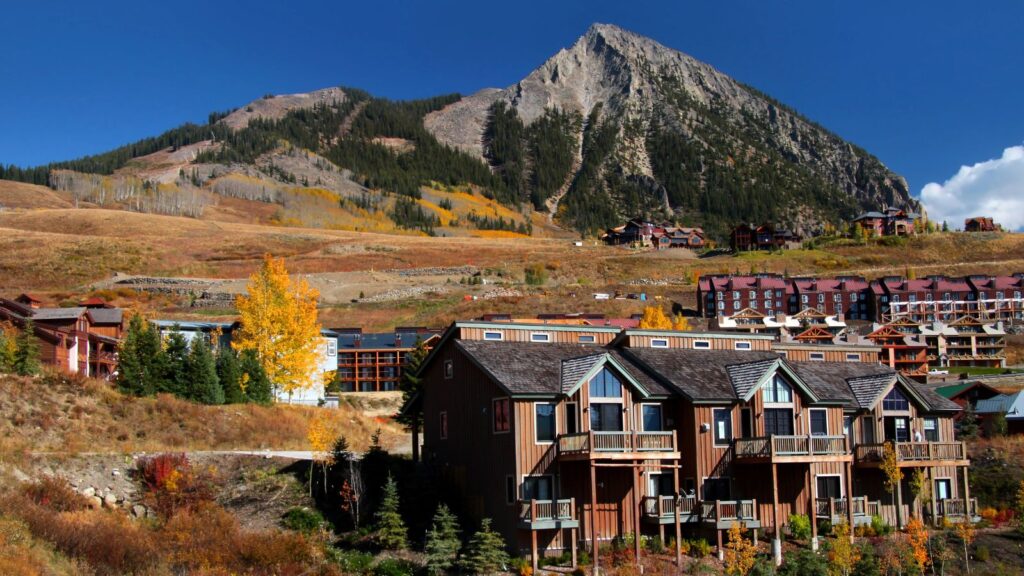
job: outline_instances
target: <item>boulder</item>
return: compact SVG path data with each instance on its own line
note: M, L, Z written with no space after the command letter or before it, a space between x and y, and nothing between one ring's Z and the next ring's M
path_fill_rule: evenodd
M96 492L95 488L94 488L90 486L82 490L82 495L88 498L91 498L95 496Z
M103 506L103 501L97 496L88 497L88 505L93 509L99 509Z

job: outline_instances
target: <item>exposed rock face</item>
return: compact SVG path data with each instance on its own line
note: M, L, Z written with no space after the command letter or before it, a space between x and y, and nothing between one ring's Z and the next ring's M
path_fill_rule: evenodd
M612 25L595 24L571 47L563 49L521 81L503 90L484 90L425 117L425 126L442 142L484 158L482 136L491 104L504 99L528 126L549 108L578 112L585 118L600 103L602 117L615 119L621 126L613 167L629 175L653 175L644 135L654 129L675 131L707 148L717 147L711 158L731 159L737 156L776 158L810 171L862 207L886 205L917 208L904 179L883 166L876 158L800 116L796 112L694 58ZM714 128L716 138L709 138L709 126Z
M333 87L306 93L270 96L256 100L236 110L220 121L237 130L246 127L252 118L278 119L282 118L290 111L306 108L312 108L318 104L337 104L345 101L346 93L339 88Z

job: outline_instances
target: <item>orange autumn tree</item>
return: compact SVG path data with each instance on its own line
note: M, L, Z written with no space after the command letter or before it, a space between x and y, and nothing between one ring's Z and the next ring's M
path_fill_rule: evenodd
M276 259L267 254L261 268L249 278L246 293L238 296L235 302L240 314L240 328L232 337L232 347L239 351L253 351L270 380L277 389L289 395L317 384L318 350L321 328L318 322L316 305L319 294L304 279L294 284L289 277L282 259Z

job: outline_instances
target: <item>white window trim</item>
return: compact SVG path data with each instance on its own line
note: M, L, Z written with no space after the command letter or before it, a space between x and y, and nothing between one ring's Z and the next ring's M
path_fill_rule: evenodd
M846 355L846 359L848 362L852 362L856 361L857 362L861 361L862 358L860 353L847 353Z
M514 407L511 398L507 396L495 397L491 400L492 433L494 435L510 434L512 427L512 423L514 416ZM495 414L496 414L495 407L497 402L503 400L508 400L508 413L509 429L504 431L500 431L496 429Z
M644 425L644 414L643 410L645 406L655 406L659 408L661 424L660 429L655 431L665 431L665 420L664 407L662 404L655 402L647 402L638 404L639 410L639 424L638 428L641 428L645 432L649 432Z
M530 342L537 343L549 343L552 341L551 334L547 332L530 332ZM540 337L543 337L543 339L536 339Z
M504 341L504 333L500 331L483 331L483 340L488 341ZM497 335L497 338L489 338L488 335Z
M711 344L710 340L693 340L690 346L694 349L705 350L711 349Z
M825 361L825 356L824 352L809 352L809 361Z
M557 402L541 401L532 403L533 411L534 445L552 445L557 441L559 428L558 423L559 419L558 416ZM553 412L554 424L554 439L550 441L543 440L538 440L537 412L536 407L543 404L546 405L554 405L555 408Z
M734 350L752 350L752 343L749 341L735 341L734 344Z
M712 431L711 429L713 446L717 448L730 446L733 439L735 439L735 435L734 424L732 416L732 407L727 407L723 408L712 408ZM720 411L725 411L729 413L729 439L724 443L719 443L717 436L717 419L715 418L715 414Z
M817 411L825 413L825 436L829 436L829 427L830 421L827 409L823 408L808 408L808 417L807 428L808 434L813 435L812 424L813 423L812 414Z
M651 338L651 348L667 348L669 347L668 343L668 339L664 338Z
M578 343L596 343L596 335L582 334L578 336Z
M922 422L921 425L922 437L923 435L922 441L928 442L927 437L927 429L925 425L926 422L930 421L934 422L935 426L936 439L935 442L942 442L941 426L938 417L926 416L921 418Z
M840 486L840 498L846 498L846 488L844 479L843 474L829 473L825 473L823 474L815 474L815 484L814 488L816 497L821 498L822 496L817 493L817 479L820 477L835 477L839 478Z
M525 495L525 484L527 479L532 478L542 478L546 477L551 479L551 497L552 501L557 500L556 488L554 480L555 479L553 474L525 474L520 477L519 491L518 492L519 496L522 500L527 501Z

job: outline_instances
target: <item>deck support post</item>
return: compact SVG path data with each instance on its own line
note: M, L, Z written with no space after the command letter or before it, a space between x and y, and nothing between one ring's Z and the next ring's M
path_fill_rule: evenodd
M635 468L631 469L632 474L633 494L634 543L635 551L635 564L639 567L641 563L641 522L640 499L639 493L642 480L638 482L638 476L642 475L642 469L639 461L633 461Z
M772 468L773 512L772 510L773 519L772 517L774 536L772 546L774 562L776 566L782 565L781 529L779 517L779 499L777 469L777 464L773 463Z
M716 527L717 549L717 554L719 561L724 561L724 552L722 530Z
M570 529L571 541L571 568L576 569L578 565L577 538L577 529L575 528Z
M934 487L934 467L928 466L928 474L929 490L931 503L930 510L932 515L931 519L933 526L938 526L938 511L936 507L936 497Z
M536 573L538 566L538 551L537 530L533 529L531 532L531 564L533 573Z
M678 467L673 467L673 478L675 499L673 504L674 516L675 542L675 556L676 566L682 568L681 538L680 509L681 505L682 497L680 493L679 476L679 471Z
M810 508L811 508L809 515L811 522L812 535L811 544L812 550L817 551L819 543L818 538L817 505L817 491L816 478L812 473L813 463L809 463L808 468L807 475L811 490ZM829 519L831 522L831 514Z
M898 481L896 487L896 508L897 528L901 530L904 526L904 522L902 510L902 504L903 500L902 495L902 481Z
M970 498L969 475L969 471L967 466L962 467L964 482L964 495L965 521L971 522L972 520L970 508ZM934 493L934 486L932 490Z
M846 463L844 467L846 474L846 490L847 512L847 519L849 530L849 537L852 544L855 540L854 509L853 501L854 489L852 474L852 463ZM867 504L865 499L865 514Z
M599 547L597 535L597 496L596 469L591 461L589 468L590 468L591 509L591 520L590 524L591 540L593 563L593 576L599 576Z

